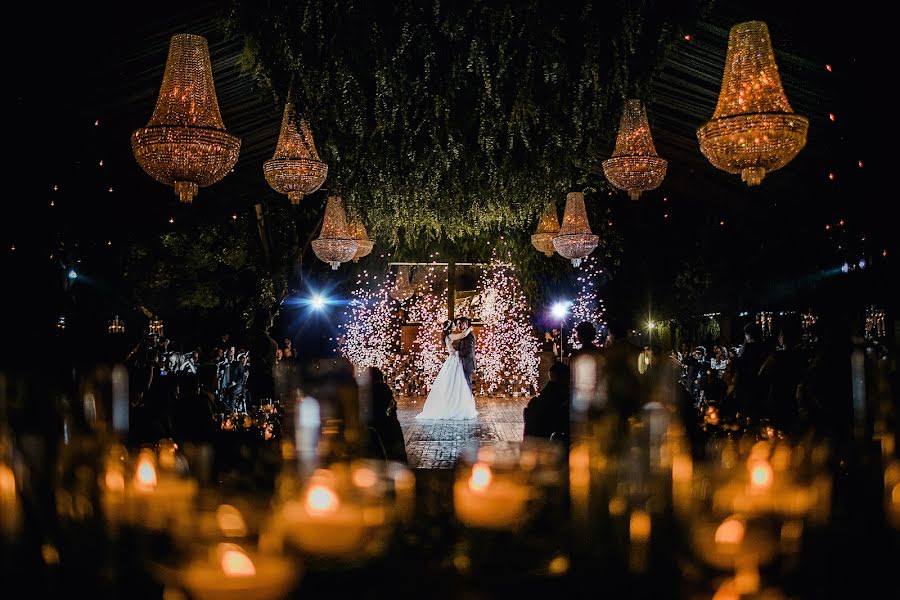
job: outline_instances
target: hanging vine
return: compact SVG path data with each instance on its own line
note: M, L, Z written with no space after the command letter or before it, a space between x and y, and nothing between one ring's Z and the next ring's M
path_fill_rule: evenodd
M628 1L611 4L587 1L549 5L542 1L486 0L401 0L390 3L361 3L349 0L272 1L261 11L258 2L232 0L227 20L230 32L245 41L244 65L276 99L283 99L293 79L298 110L311 122L321 156L329 165L329 185L365 215L370 234L390 246L401 248L409 237L420 243L441 239L456 240L491 231L530 228L547 196L561 197L573 187L605 188L598 166L608 154L622 99L648 82L681 25L696 17L698 1Z

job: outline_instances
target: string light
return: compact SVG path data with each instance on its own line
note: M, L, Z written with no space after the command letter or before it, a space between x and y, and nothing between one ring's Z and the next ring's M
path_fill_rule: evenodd
M111 193L114 191L113 187L109 187L108 191Z
M691 41L692 38L690 34L686 34L685 36L684 34L684 40L687 41Z
M409 319L420 324L414 344L420 350L414 355L412 363L416 371L422 374L423 381L428 384L434 381L446 357L447 352L443 345L441 333L443 324L448 318L447 304L443 296L437 292L438 277L434 266L429 266L419 292L409 310Z
M50 201L50 206L53 207L55 206L55 201Z
M238 216L236 213L232 215L232 219L235 220L237 220Z
M174 224L175 221L173 217L170 217L169 219L169 223L172 224Z
M602 272L599 261L596 257L588 257L578 269L576 281L580 282L581 286L576 295L570 310L572 317L571 321L573 325L568 337L570 347L578 349L582 345L575 339L574 326L582 322L589 322L594 325L599 337L604 321L605 308L603 306L603 300L599 298L597 289L599 285L599 276ZM599 340L595 338L595 343Z
M863 168L863 161L861 160L859 160L858 163L859 168Z
M99 162L99 166L102 167L104 166L104 161L101 159Z
M720 220L719 226L723 226L725 225L725 221L724 220Z
M825 67L828 72L832 72L833 70L831 65L830 64L826 64Z
M99 127L100 123L99 119L95 120L95 124L94 122L95 127Z
M478 347L490 350L476 355L476 362L481 380L480 395L527 395L536 389L539 361L537 353L539 344L532 327L530 306L518 280L509 266L498 262L495 254L489 267L483 270L479 282L479 287L482 291L482 303L479 315L485 325L478 339Z
M53 191L55 191L55 192L59 190L59 186L58 185L54 185L53 187Z
M829 119L833 122L837 119L833 113L829 113Z
M829 180L834 181L835 179L835 175L833 172L829 172L828 176Z

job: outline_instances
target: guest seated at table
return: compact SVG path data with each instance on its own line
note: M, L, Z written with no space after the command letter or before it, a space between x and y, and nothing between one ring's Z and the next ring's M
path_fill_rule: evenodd
M544 438L557 437L564 439L568 437L569 431L569 392L570 388L569 369L566 365L560 362L556 362L549 369L549 380L539 394L533 397L523 411L524 423L524 435Z

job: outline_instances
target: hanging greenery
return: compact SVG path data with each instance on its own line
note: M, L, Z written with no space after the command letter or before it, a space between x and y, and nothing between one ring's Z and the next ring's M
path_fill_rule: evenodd
M488 232L532 227L547 196L560 197L575 187L606 187L598 165L607 156L622 100L641 93L682 25L695 19L699 3L694 0L556 3L508 0L401 0L389 3L340 0L266 3L264 11L256 1L232 0L227 20L231 33L245 40L245 67L281 102L293 85L298 112L310 121L321 156L329 165L328 189L338 189L348 204L363 213L371 236L392 247L402 247L409 238L420 244L442 239L455 240Z

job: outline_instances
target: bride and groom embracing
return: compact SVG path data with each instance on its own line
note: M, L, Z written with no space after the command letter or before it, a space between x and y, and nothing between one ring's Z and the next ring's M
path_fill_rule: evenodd
M422 411L415 419L419 420L429 419L452 420L473 419L477 417L471 379L475 366L475 339L470 321L467 317L461 317L455 320L448 320L444 322L442 330L442 342L449 355L440 370L431 388Z

